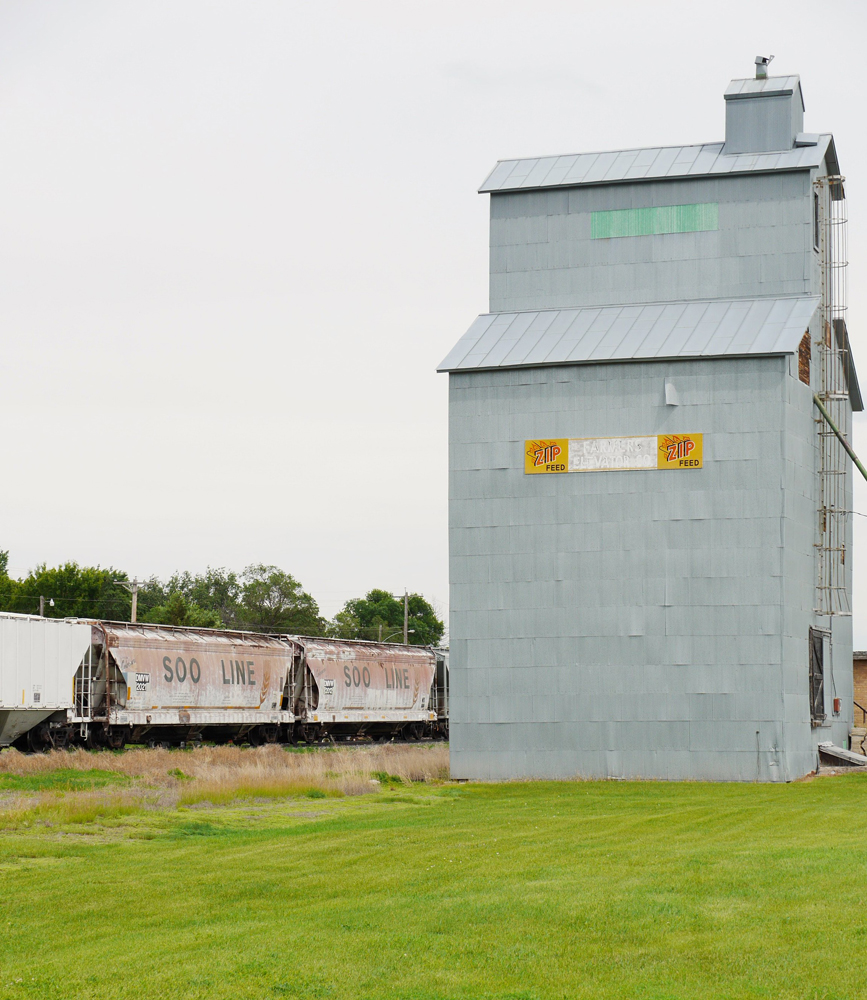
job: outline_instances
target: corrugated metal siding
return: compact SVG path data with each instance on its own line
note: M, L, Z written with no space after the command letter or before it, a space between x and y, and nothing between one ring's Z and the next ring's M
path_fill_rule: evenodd
M439 367L440 372L465 369L594 362L614 360L786 353L795 353L819 303L817 296L779 299L743 299L724 301L699 301L633 306L480 315Z
M0 614L0 710L33 709L37 711L67 708L72 707L72 680L90 643L90 626L69 621L49 619L15 614Z
M765 96L744 98L739 94L737 99L726 97L726 138L724 153L728 155L785 150L791 152L796 136L803 130L803 107L799 93L786 96Z
M814 436L811 389L798 381L796 360L778 357L660 362L457 373L450 376L450 490L452 770L457 777L586 776L785 780L807 772L816 764L807 693L806 636L813 619ZM614 472L589 475L523 476L523 441L532 437L604 436L703 431L705 468L690 473ZM841 665L852 650L844 624L833 640ZM664 405L664 381L675 384L680 405ZM827 738L845 739L840 724Z
M793 170L806 170L820 166L831 139L831 134L822 134L817 145L791 148L765 154L749 153L726 155L723 142L684 146L641 148L628 150L515 159L500 161L479 188L480 193L613 183L639 179L645 180L709 175L754 173Z
M567 191L542 191L496 195L491 198L490 307L491 312L694 299L803 295L812 293L813 258L809 175L805 173L719 179L654 182ZM719 204L718 231L688 232L605 240L592 238L593 213L708 203Z

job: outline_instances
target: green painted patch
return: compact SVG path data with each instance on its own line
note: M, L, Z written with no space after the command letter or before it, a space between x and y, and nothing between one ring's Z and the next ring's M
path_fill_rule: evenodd
M693 204L594 212L591 217L591 239L602 239L719 230L718 203Z

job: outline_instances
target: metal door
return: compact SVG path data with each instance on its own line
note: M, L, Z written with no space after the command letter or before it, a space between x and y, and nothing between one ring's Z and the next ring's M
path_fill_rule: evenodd
M824 708L824 662L823 658L824 646L824 636L822 632L811 628L809 636L810 678L810 701L811 717L814 722L821 722L825 720L826 716Z

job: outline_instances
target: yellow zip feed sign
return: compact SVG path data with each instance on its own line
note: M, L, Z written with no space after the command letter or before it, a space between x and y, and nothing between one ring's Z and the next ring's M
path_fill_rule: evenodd
M525 474L550 474L554 473L664 469L698 469L703 467L703 434L687 434L596 438L527 440L525 444Z

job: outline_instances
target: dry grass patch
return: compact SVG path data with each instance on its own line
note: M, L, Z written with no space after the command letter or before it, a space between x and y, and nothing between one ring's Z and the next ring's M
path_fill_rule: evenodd
M93 822L122 816L148 808L174 808L204 802L223 805L237 799L306 796L313 798L363 794L402 784L443 781L449 778L448 749L442 745L411 746L391 745L291 752L277 746L254 748L204 746L189 750L141 749L123 752L55 751L40 755L25 755L9 749L0 754L0 788L11 792L0 799L0 827L10 830L39 821L59 825Z

